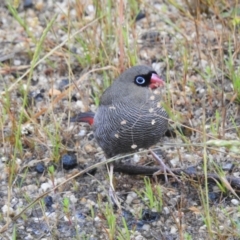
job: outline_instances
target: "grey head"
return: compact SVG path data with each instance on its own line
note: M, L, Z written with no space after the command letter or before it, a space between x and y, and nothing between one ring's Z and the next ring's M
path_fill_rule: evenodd
M128 69L119 76L113 83L103 94L101 98L99 107L94 118L94 134L98 143L108 157L111 157L120 153L126 153L134 151L140 148L147 148L158 142L167 129L168 121L168 116L165 110L161 106L161 91L159 91L159 87L163 87L164 83L152 68L144 65L140 65Z

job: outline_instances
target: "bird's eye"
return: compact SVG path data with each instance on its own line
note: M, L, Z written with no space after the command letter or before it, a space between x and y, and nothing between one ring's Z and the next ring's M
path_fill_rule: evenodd
M146 81L145 78L141 77L143 76L138 76L135 80L136 84L140 85L144 85Z

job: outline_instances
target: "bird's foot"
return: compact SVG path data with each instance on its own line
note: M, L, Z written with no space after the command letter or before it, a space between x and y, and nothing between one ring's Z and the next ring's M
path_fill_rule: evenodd
M159 175L159 174L163 172L164 173L165 181L168 182L168 179L167 172L178 182L180 182L179 178L174 174L168 166L166 166L166 165L162 160L154 151L150 150L151 153L156 161L158 161L162 168L162 169L154 173L153 176Z
M116 194L116 193L113 183L113 168L114 168L113 164L110 164L109 177L109 184L110 182L109 191L109 196L112 203L112 204L117 206L119 210L120 208L121 210L121 205Z

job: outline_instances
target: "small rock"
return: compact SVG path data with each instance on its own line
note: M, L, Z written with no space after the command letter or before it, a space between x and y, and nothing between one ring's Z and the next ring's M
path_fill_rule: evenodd
M24 0L24 1L23 5L24 9L31 8L33 7L33 3L32 0Z
M53 200L51 196L46 196L44 199L45 206L47 207L51 207L53 203Z
M75 154L64 154L61 158L61 160L63 167L65 170L69 170L75 168L77 165L77 159Z
M87 199L86 198L82 198L80 201L80 203L85 205L87 201Z
M74 196L76 195L71 194L73 195L70 195L69 200L70 198L71 203L75 203L73 204L77 203L78 199Z
M58 89L61 91L63 91L68 84L69 86L69 79L62 79L58 85Z
M138 21L146 17L145 13L141 11L137 14L137 15L135 19L135 21Z
M167 215L170 213L169 208L168 207L164 207L163 209L163 213Z
M232 199L231 202L233 205L239 205L239 200L235 199Z
M133 161L136 163L138 163L140 160L141 159L139 154L135 153L133 156Z
M45 167L43 163L37 163L37 165L35 167L35 171L40 174L44 172L45 168Z
M36 2L35 6L36 10L41 11L42 11L42 10L44 6L45 0L44 2L41 0L40 0Z
M215 192L209 192L208 194L209 198L212 202L216 201L218 199L218 195L220 195Z
M144 238L140 235L136 236L133 238L136 240L143 240Z
M86 130L85 129L81 129L79 133L77 134L82 137L86 135Z
M233 176L236 177L240 177L240 172L239 171L237 172L233 172Z
M229 162L228 163L224 163L222 166L222 170L227 171L232 171L234 167L234 164L233 164Z
M13 65L18 66L22 65L21 64L21 61L17 59L14 59L13 61Z
M42 183L41 185L41 189L45 192L53 187L52 184L48 183Z
M0 161L4 163L8 161L8 158L4 156L1 156L0 159Z
M142 226L142 230L149 231L150 229L150 225L149 224L145 224Z
M220 224L219 229L223 231L224 230L224 226L222 224L221 226Z
M90 13L92 13L96 10L95 9L94 5L89 5L88 4L87 9Z
M5 205L1 208L2 210L2 212L4 216L7 216L9 213L10 216L14 216L14 212L15 212L13 208L9 206Z
M84 148L87 153L91 153L94 152L94 149L91 144L87 144L87 146L86 144Z
M94 219L95 222L102 221L97 215Z
M172 166L173 168L174 166L174 168L178 166L179 162L179 158L174 158L170 160L170 162Z
M125 202L125 203L129 205L130 204L131 204L134 198L132 195L133 194L128 194L126 199Z
M76 103L76 108L80 109L81 110L85 108L85 107L82 101L81 100L77 100Z
M173 226L171 226L170 233L173 234L177 233L177 228Z

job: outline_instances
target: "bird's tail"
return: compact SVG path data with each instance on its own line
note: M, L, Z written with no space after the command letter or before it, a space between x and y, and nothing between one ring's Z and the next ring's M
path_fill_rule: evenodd
M96 115L92 112L82 112L71 118L70 117L70 122L85 122L90 124L91 125L93 124L94 120L94 115Z

